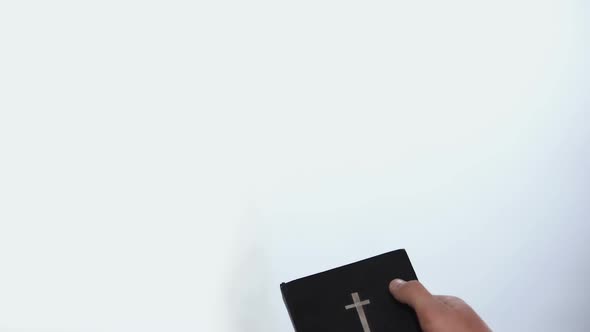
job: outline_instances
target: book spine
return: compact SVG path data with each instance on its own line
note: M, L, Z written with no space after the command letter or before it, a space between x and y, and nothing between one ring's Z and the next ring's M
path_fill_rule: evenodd
M288 297L288 284L284 283L280 285L283 301L286 307L292 324L295 332L299 332L298 331L296 323L296 320L289 304Z

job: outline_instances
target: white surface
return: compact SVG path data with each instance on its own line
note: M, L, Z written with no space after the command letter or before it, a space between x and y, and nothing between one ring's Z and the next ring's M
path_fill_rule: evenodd
M588 5L582 1L538 1L510 0L478 4L472 1L435 1L415 4L379 2L323 1L293 2L128 2L2 2L0 14L0 331L291 331L278 289L278 283L401 247L407 248L419 276L434 292L459 295L472 304L496 331L586 331L590 324L587 276L590 272L589 218L589 52Z

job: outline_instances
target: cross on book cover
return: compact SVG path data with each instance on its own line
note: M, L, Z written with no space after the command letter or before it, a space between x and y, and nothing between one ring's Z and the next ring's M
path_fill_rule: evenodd
M404 248L354 263L285 283L280 284L282 295L294 328L296 332L421 332L416 315L412 309L394 299L389 293L388 286L391 280L398 278L406 280L418 280L408 256Z

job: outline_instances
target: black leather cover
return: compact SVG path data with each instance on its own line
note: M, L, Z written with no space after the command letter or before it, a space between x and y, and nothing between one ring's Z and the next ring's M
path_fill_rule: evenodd
M416 275L405 250L400 249L324 272L281 284L281 289L287 309L296 332L421 332L419 324L413 310L395 300L388 291L389 282L397 277L406 280L413 280L417 279ZM357 300L355 305L353 300L355 296ZM362 323L364 315L365 327Z

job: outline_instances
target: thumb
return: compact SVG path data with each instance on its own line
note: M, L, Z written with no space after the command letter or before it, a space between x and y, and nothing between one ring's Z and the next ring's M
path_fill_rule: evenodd
M414 309L418 313L426 308L435 304L435 299L425 287L417 280L407 281L396 279L389 284L390 293L400 302L408 305Z

